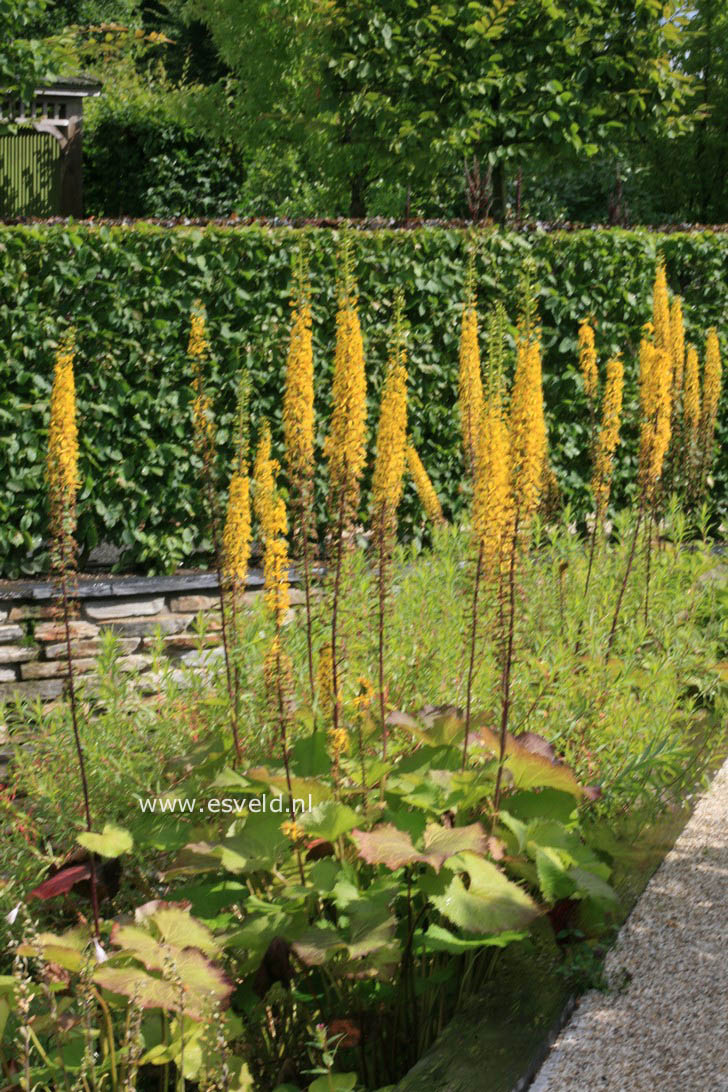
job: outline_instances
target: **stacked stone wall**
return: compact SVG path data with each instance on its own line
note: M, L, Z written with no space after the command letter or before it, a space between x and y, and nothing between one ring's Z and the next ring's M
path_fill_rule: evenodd
M217 579L211 572L156 578L127 577L78 580L74 595L74 616L71 626L71 651L76 675L93 677L105 631L113 631L118 641L118 667L123 671L138 673L144 690L152 693L156 688L152 651L156 642L161 641L165 656L177 667L202 666L220 653L221 627ZM0 704L20 698L51 700L62 694L67 672L67 650L64 624L59 616L57 587L49 582L16 581L0 583ZM244 600L251 606L264 585L260 572L249 572ZM297 602L300 594L293 588L293 600Z

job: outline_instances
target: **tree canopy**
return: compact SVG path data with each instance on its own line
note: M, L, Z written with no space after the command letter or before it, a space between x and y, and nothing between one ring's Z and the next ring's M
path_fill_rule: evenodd
M672 64L670 48L680 25L659 0L472 0L468 3L433 3L428 0L349 0L345 3L310 0L188 0L185 11L204 23L233 78L208 97L208 121L237 134L241 142L266 140L271 147L293 142L304 146L312 161L346 181L352 215L365 213L368 190L384 170L406 185L423 184L435 161L461 173L464 163L475 161L482 173L493 172L495 205L504 208L506 172L518 163L565 148L584 158L656 132L680 132L689 116L690 78Z
M45 11L47 0L0 0L0 128L8 127L13 123L4 104L20 99L27 102L40 82L49 78L53 67L53 52L42 38L33 35L33 28Z

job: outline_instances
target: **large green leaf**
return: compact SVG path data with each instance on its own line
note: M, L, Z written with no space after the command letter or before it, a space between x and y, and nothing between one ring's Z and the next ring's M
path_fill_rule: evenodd
M308 1092L353 1092L357 1083L357 1073L351 1073L345 1074L337 1073L331 1073L324 1076L320 1076L308 1086Z
M295 809L298 815L315 805L333 796L333 790L329 782L311 777L292 776L290 780ZM273 790L274 794L282 796L284 809L288 812L290 801L290 796L287 777L284 772L273 772L264 767L257 767L246 771L246 775L249 779Z
M116 966L102 963L93 973L93 982L113 993L135 998L137 1003L144 1008L158 1008L168 1011L179 1011L179 991L169 982L157 977L153 977L140 968L133 966ZM184 1009L191 1018L198 1018L202 1015L192 1004L189 1009Z
M553 903L569 897L573 894L576 884L570 876L562 858L557 850L550 848L539 848L535 855L535 860L540 888L546 902Z
M98 965L93 974L93 981L114 993L137 998L143 1008L160 1008L171 1011L182 1011L193 1019L200 1019L210 1011L211 1006L224 1003L234 989L221 968L215 966L195 949L178 950L167 948L163 964L166 976L157 976L133 965L118 965L122 952L110 962ZM180 987L170 978L171 974L180 979Z
M297 822L301 829L314 838L319 838L332 842L355 827L360 818L350 807L332 800L327 800L319 804L310 811L301 815Z
M68 943L65 937L46 933L38 935L33 944L23 942L18 948L19 954L26 957L35 957L39 954L46 963L52 963L72 972L78 972L82 970L85 960L83 949L73 944Z
M416 951L443 952L458 955L487 946L503 947L510 943L521 940L527 935L524 931L509 931L472 938L464 938L456 935L441 925L433 924L425 931L418 930L414 937L414 946Z
M424 852L429 863L438 871L449 857L466 850L481 854L486 854L488 844L487 837L480 823L476 822L468 826L460 827L447 827L434 823L429 823L426 828L424 836Z
M514 785L517 789L524 790L542 787L549 787L579 797L583 796L584 790L577 780L572 770L565 764L533 749L533 738L525 742L509 733L506 738L505 767L512 776ZM482 740L487 750L496 757L500 753L500 737L485 725L480 730Z
M518 930L527 926L540 912L538 907L524 890L510 880L491 862L470 852L463 852L448 862L448 867L454 871L467 873L469 880L467 888L459 874L454 875L443 895L433 895L432 900L437 909L453 923L469 932L481 935Z
M297 740L292 749L290 758L291 768L294 774L303 778L317 777L329 774L331 767L331 761L328 751L326 736L325 732L313 732L310 736Z
M338 951L343 951L346 947L345 942L334 928L326 928L318 926L312 926L300 935L292 946L295 953L307 966L315 966L323 964Z
M78 843L90 851L108 858L115 858L126 852L130 852L133 847L133 839L129 831L117 825L106 823L101 834L90 832L83 833L77 836Z

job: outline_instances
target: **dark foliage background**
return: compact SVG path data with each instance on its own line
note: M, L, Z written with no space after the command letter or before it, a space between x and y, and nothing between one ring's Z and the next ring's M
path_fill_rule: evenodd
M190 421L190 371L186 355L189 309L198 296L207 308L212 354L208 377L219 428L221 492L230 466L237 375L247 358L252 380L251 406L254 435L262 415L270 418L278 446L289 315L289 276L292 253L303 244L309 252L313 294L317 412L320 444L326 429L333 352L337 231L262 227L166 229L141 223L128 227L70 225L0 227L0 576L42 571L47 566L44 465L54 348L67 324L77 327L77 378L82 476L78 536L82 559L102 539L122 548L122 566L155 572L202 560L207 546ZM717 325L724 352L728 335L728 300L724 288L728 235L708 232L663 234L614 230L518 233L489 228L479 233L477 272L481 316L501 297L512 322L517 321L524 265L532 264L543 327L544 376L552 459L567 501L579 515L589 510L586 408L577 361L577 327L584 315L594 315L601 369L610 353L623 350L628 378L625 442L619 453L614 504L624 504L634 483L637 348L641 325L649 319L656 254L665 253L670 287L684 296L688 336L702 348L706 327ZM370 448L373 443L395 289L403 287L409 324L410 431L450 517L458 514L465 502L456 404L459 326L468 237L458 229L423 228L418 230L361 232L354 236L369 380ZM727 415L723 399L713 497L725 510L728 481ZM401 508L403 535L418 538L423 532L423 517L410 484ZM319 515L324 520L325 473L318 459Z

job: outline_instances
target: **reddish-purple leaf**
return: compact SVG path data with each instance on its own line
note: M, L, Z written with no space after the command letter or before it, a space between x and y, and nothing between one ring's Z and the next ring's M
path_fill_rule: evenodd
M90 880L91 870L89 863L75 865L61 869L58 873L44 881L29 893L28 898L38 898L44 900L68 893L78 882Z

